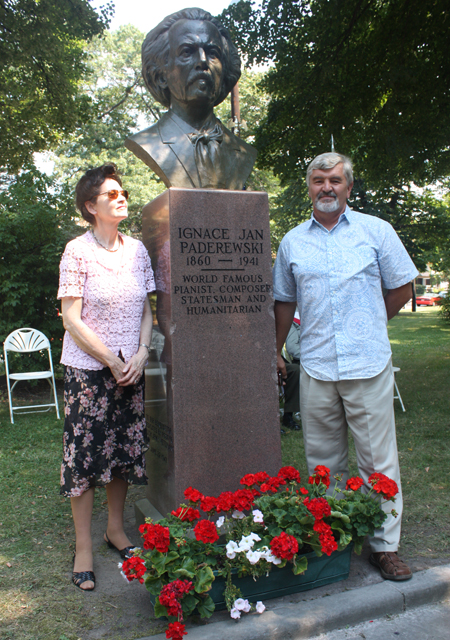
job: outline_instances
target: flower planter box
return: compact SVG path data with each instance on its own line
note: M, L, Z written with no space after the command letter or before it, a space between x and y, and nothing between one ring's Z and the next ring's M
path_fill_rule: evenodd
M324 555L318 558L314 552L304 554L308 561L307 571L301 575L294 575L292 571L292 564L289 563L281 569L274 567L267 577L261 577L255 581L252 576L240 578L233 574L233 583L242 591L242 596L253 602L270 599L308 590L348 578L353 544L351 544L342 551L335 551L330 556ZM209 593L216 606L216 610L222 610L226 608L223 596L226 581L222 578L216 578Z

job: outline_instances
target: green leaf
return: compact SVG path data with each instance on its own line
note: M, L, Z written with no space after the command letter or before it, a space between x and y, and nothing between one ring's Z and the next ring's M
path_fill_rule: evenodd
M211 597L207 596L202 602L197 605L197 609L202 619L203 618L209 618L213 614L215 609L215 605Z
M346 523L350 523L350 518L346 515L341 512L337 511L331 511L331 516L342 520Z
M303 556L300 560L296 559L293 567L293 571L294 575L298 575L305 572L307 568L307 560L305 556Z
M197 593L203 593L209 590L214 580L214 575L211 567L207 566L201 568L197 573L194 586Z

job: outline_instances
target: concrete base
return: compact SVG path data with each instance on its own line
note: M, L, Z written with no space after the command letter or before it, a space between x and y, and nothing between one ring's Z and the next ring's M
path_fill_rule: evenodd
M150 518L154 521L160 520L164 517L148 499L144 498L139 500L135 502L135 511L136 525L138 529L140 525L144 524L146 518Z

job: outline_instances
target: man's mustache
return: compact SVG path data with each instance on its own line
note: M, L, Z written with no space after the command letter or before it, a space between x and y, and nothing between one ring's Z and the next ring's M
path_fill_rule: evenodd
M336 194L335 194L332 192L328 193L322 192L321 191L317 197L317 200L319 200L323 198L324 197L332 197L335 199L337 198Z

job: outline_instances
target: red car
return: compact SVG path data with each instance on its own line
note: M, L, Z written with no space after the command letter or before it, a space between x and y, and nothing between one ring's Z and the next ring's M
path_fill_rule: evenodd
M424 294L421 296L417 296L416 299L416 305L419 306L434 306L440 303L440 298L438 295L429 293L428 294Z

